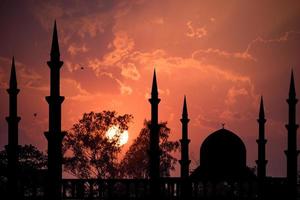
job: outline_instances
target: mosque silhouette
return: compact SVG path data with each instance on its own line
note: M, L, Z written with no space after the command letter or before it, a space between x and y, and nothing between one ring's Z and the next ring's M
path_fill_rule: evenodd
M283 199L294 200L299 199L297 176L297 157L298 153L296 136L298 126L296 122L296 106L297 102L293 72L292 71L288 99L289 115L287 127L287 148L285 152L287 159L287 176L283 178L266 176L266 167L267 163L265 151L267 141L265 137L265 117L263 99L261 97L258 119L258 137L257 141L258 147L257 171L256 175L246 164L246 148L242 140L234 133L224 128L211 133L202 143L200 151L200 166L190 173L188 126L189 121L186 97L184 97L182 117L182 137L180 141L181 146L180 177L174 177L164 178L160 177L160 161L158 111L159 98L155 69L154 72L150 102L151 106L150 142L149 158L150 162L149 171L150 179L62 179L62 141L66 133L61 130L61 105L65 99L60 94L60 69L64 63L60 60L60 55L56 24L54 26L50 59L47 63L50 69L50 96L45 97L49 107L49 129L45 134L48 144L48 168L45 172L46 176L36 177L32 176L29 183L24 181L18 170L18 123L21 119L17 113L17 96L19 92L17 82L14 58L12 60L11 74L8 92L9 96L9 115L6 119L8 123L8 144L6 148L8 153L7 188L2 195L5 199L43 199L52 200L71 199L75 200L84 199L162 199L170 200L191 199L264 199Z

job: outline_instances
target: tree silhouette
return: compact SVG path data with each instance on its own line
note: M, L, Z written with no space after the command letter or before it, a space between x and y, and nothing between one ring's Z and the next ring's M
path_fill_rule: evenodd
M19 158L19 168L21 171L34 170L46 169L47 167L47 157L43 152L39 150L34 146L30 144L30 145L19 146L18 150ZM5 148L4 150L0 151L0 169L6 169L8 160L7 159L7 152Z
M43 170L47 168L47 157L43 152L39 150L34 146L30 144L30 145L19 146L18 150L19 160L19 166L18 170L20 176L21 174L23 178L25 177L29 177L32 179L38 174L42 175L38 172ZM7 150L5 149L1 151L0 152L0 191L3 191L3 188L7 180L7 173L8 161Z
M149 166L149 158L148 151L149 153L150 135L150 131L149 127L151 122L146 120L144 122L144 126L141 130L139 136L135 139L133 143L125 154L120 164L120 172L121 176L128 178L149 178L148 172ZM167 126L167 122L159 122L160 149L161 153L160 158L160 174L162 177L166 177L170 176L170 171L175 169L175 165L178 160L170 154L176 151L179 147L179 141L169 141L170 130Z
M103 111L99 113L92 112L88 113L84 113L82 119L75 123L64 139L63 143L64 161L64 170L69 173L79 178L112 178L116 177L118 168L117 155L121 151L121 147L119 144L119 139L120 135L116 135L112 138L109 138L105 135L108 129L113 126L117 126L121 132L128 129L128 124L133 120L133 116L129 114L119 115L114 111Z

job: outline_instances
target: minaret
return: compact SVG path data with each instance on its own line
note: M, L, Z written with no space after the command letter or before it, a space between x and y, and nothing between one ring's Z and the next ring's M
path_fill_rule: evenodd
M186 100L186 96L184 96L184 101L183 106L182 117L180 120L182 124L182 139L180 140L181 146L181 160L179 161L181 166L181 176L182 178L186 178L189 177L189 166L191 161L189 159L189 145L190 141L188 138L188 124L190 120L188 117L187 105Z
M63 63L60 59L59 47L57 34L56 21L54 27L50 59L47 63L50 69L50 96L47 96L46 99L49 105L49 131L44 133L48 141L48 167L47 198L53 200L61 200L61 191L62 169L62 140L65 134L66 133L61 131L61 105L65 97L60 96L60 69Z
M11 199L17 199L18 195L17 185L18 179L17 180L18 167L18 124L21 118L17 115L17 96L20 90L17 87L16 71L15 67L14 56L12 59L12 63L9 88L7 91L9 95L9 115L6 119L8 124L8 144L6 148L8 155L8 190L10 198Z
M297 132L298 126L296 123L296 107L297 101L294 80L293 72L292 70L289 92L289 97L287 100L287 102L289 106L289 117L288 123L286 127L288 131L288 146L286 151L285 152L287 159L287 178L289 191L288 192L290 195L290 199L296 199L297 193L297 157L299 152L297 149Z
M257 166L257 176L260 180L264 180L264 179L266 176L266 166L267 162L265 154L265 146L267 142L267 141L265 138L265 122L266 122L264 110L263 97L261 97L259 115L259 119L258 117L257 121L259 125L259 136L257 141L256 141L258 145L258 160L256 160Z
M149 101L151 105L151 123L149 129L150 127L150 139L149 160L149 165L150 187L151 199L159 199L160 197L160 186L159 182L160 174L160 156L159 139L159 135L158 114L158 105L160 101L158 97L158 90L157 86L156 73L154 69L153 81L152 86L151 97Z
M152 85L151 97L149 101L151 105L151 114L150 135L150 174L149 174L151 179L158 179L160 175L160 158L159 139L159 135L158 114L158 105L160 101L158 97L158 92L156 76L156 71L154 70L153 80Z

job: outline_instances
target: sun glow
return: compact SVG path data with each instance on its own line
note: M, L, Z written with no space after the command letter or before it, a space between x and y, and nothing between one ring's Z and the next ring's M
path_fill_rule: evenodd
M110 139L114 138L115 136L120 135L118 144L121 146L127 143L128 139L128 131L126 130L125 129L122 133L121 130L116 126L112 126L111 129L110 127L106 133L106 136Z

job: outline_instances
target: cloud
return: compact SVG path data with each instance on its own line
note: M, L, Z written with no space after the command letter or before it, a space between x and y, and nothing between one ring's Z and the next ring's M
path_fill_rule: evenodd
M124 31L119 31L115 33L114 34L114 38L112 42L108 46L109 50L111 47L113 50L104 56L104 63L108 64L106 65L111 65L119 61L124 57L126 57L129 53L129 52L133 50L135 44L133 39L129 37L127 33Z
M115 33L113 41L109 43L108 47L111 51L107 52L100 60L99 58L89 59L87 64L89 68L90 68L95 71L96 75L99 75L104 71L108 69L116 68L116 67L121 69L125 75L126 76L129 72L131 77L132 77L133 72L135 76L138 76L137 70L135 70L131 63L127 63L125 68L124 65L124 61L128 57L130 52L132 51L134 47L134 43L133 39L129 38L129 37L126 32L119 32ZM128 68L128 70L125 69ZM125 71L122 70L124 69Z
M49 86L45 83L42 75L29 68L24 66L24 67L19 68L19 78L21 87L37 90L42 91L49 91ZM17 62L16 65L18 64Z
M215 22L217 20L213 17L211 17L210 20L211 22Z
M69 55L74 56L78 54L79 53L84 53L88 51L89 50L84 43L82 46L78 46L74 44L72 44L70 45L69 46L67 51L71 54Z
M268 39L264 39L263 37L259 36L250 42L247 47L245 51L244 51L245 53L250 55L249 53L255 45L259 44L260 43L266 44L271 43L280 43L288 41L293 35L299 35L300 33L300 31L295 31L292 30L285 32L281 34L282 35L276 38Z
M201 58L196 57L194 52L191 57L172 56L168 54L165 50L160 49L156 49L151 52L144 52L136 51L130 54L129 60L139 65L152 70L154 65L158 71L162 71L167 73L171 73L177 69L193 69L200 70L201 74L205 74L209 75L214 74L218 76L223 79L230 80L234 82L240 81L242 82L246 82L250 83L251 81L248 76L241 75L232 71L224 69L223 67L215 65L205 64L201 61Z
M134 80L138 80L140 76L140 74L132 63L127 64L125 68L124 66L125 64L118 63L117 65L110 65L112 66L105 65L103 64L103 60L97 59L98 58L91 60L88 61L88 67L92 69L95 73L97 77L104 76L106 76L113 80L117 82L120 88L120 93L126 95L130 95L133 91L131 87L127 85L124 84L120 79L116 78L117 75L115 71L116 67L119 68L120 65L121 67L121 75L126 78L128 78Z
M233 87L229 89L226 97L225 102L228 105L232 105L236 103L237 101L237 97L242 96L246 96L248 95L248 91L244 88L239 88Z
M164 18L162 17L157 17L151 20L151 21L153 24L162 25L165 23Z
M34 15L40 23L45 30L51 30L51 27L52 29L54 19L58 19L62 17L63 16L65 12L61 4L57 2L52 2L42 1L44 2L36 1L38 2L34 2L33 13Z
M106 66L102 65L102 61L100 59L96 58L94 59L89 59L87 62L87 66L93 70L96 74L98 77L102 72L103 71L102 68L106 69L105 68L105 67Z
M140 74L135 64L129 61L128 59L134 48L135 43L134 43L133 39L128 36L126 32L121 31L114 33L113 41L109 43L107 47L109 51L102 56L102 58L87 58L85 66L93 71L97 77L103 76L104 75L112 79L117 82L120 88L120 93L126 95L130 95L133 90L130 86L125 84L121 78L123 77L127 79L136 80L140 80ZM70 71L78 70L81 65L75 64L73 65L69 62L65 63Z
M208 73L214 74L218 76L218 77L223 79L228 80L237 84L237 82L248 83L246 84L252 85L252 83L250 77L245 75L238 74L234 72L225 70L220 68L220 67L212 65L207 65L206 71L207 69L208 71Z
M72 94L78 95L76 94L85 95L90 95L90 93L86 90L82 88L81 84L77 81L73 79L69 78L62 78L61 84L62 88L62 91L64 91L65 95L69 97L75 96Z
M69 71L72 72L73 72L81 68L82 66L81 65L77 63L73 63L67 60L65 61L64 62L64 66L66 66Z
M223 50L217 49L210 48L206 49L201 49L194 51L192 57L197 58L195 57L207 54L212 54L227 58L232 58L241 59L245 60L256 61L256 60L247 50L243 52L228 52Z
M136 67L134 63L128 63L123 65L122 64L122 69L121 74L126 78L134 80L139 80L140 76L140 74Z
M159 94L169 96L171 92L170 93L170 89L166 88L168 89L162 90L163 89L158 89Z
M198 116L196 125L202 128L212 129L222 122L231 122L235 120L247 120L252 117L252 113L255 112L258 95L256 94L254 84L250 76L233 71L221 65L215 65L203 63L201 60L191 56L192 57L173 56L168 54L167 51L161 49L157 49L150 52L135 51L129 55L131 56L127 59L132 62L137 66L144 66L143 69L148 71L153 69L155 65L159 77L163 77L163 82L167 81L176 82L174 87L170 89L160 89L159 93L163 95L164 93L167 99L171 89L175 94L183 90L191 90L191 88L199 89L195 85L191 87L191 83L200 85L202 93L206 94L210 93L209 97L202 96L204 95L192 93L193 96L204 99L210 106L203 108L203 113L205 113L205 118L203 116ZM144 96L147 100L150 95L147 91ZM178 90L183 87L182 85L189 87L189 89L185 88ZM199 109L194 109L194 112L200 112ZM182 75L183 71L185 75Z
M130 95L132 92L133 91L131 87L127 85L126 85L118 79L116 79L116 80L120 86L120 91L122 95Z
M136 51L130 55L129 60L133 62L138 66L143 66L147 70L154 68L150 66L155 66L160 77L164 77L164 81L180 81L179 85L183 84L191 87L191 82L201 85L202 89L201 90L204 94L211 93L212 99L217 94L217 98L211 100L207 99L210 105L210 109L205 108L204 111L210 120L203 121L203 117L198 119L200 126L207 128L215 128L216 124L221 121L246 120L253 116L251 114L256 108L256 104L258 97L255 91L252 79L248 76L231 70L221 65L215 65L203 63L201 60L191 57L171 56L165 50L157 49L150 52L144 52ZM170 89L159 91L163 95L166 90L166 96L168 96ZM178 93L178 85L177 86L171 89L176 91L172 93ZM150 94L146 92L145 96L146 100ZM185 77L181 76L184 71ZM202 98L206 99L206 97L199 95ZM216 104L215 109L213 104ZM210 110L214 108L213 112ZM146 66L147 63L149 67Z
M0 88L8 88L8 86L9 76L5 76L8 74L8 70L7 72L4 67L0 67Z
M43 76L31 68L27 67L24 63L20 62L17 60L15 60L16 71L17 77L18 87L20 88L24 88L37 90L42 91L48 91L49 87L44 82ZM3 66L7 66L0 69L0 87L5 88L7 88L10 77L11 63L12 62L10 58L2 57L0 57L0 65Z
M227 122L233 121L240 120L243 118L241 117L245 115L238 112L231 110L227 109L223 111L222 110L219 116L219 118Z
M168 88L164 90L159 88L158 89L158 93L160 97L163 97L170 96L171 92L169 88L168 90ZM150 97L151 99L151 88L147 88L146 92L145 93L144 97L147 101Z
M211 116L205 116L203 112L202 114L198 114L195 118L196 119L192 120L192 125L194 126L201 127L207 129L215 129L216 127L219 123L219 121L215 121Z
M66 98L68 100L74 101L87 102L104 97L102 93L91 93L84 89L78 80L70 78L63 78L61 81L61 89L63 94Z
M52 29L54 18L58 21L60 26L59 30L61 30L63 37L70 37L74 33L80 37L83 38L87 36L95 37L97 33L101 33L104 32L104 23L107 16L106 13L100 13L94 12L88 13L90 14L85 13L84 5L79 2L70 6L70 5L60 2L36 1L33 7L33 13L34 15L40 23L42 27L46 30L50 30Z
M176 69L184 68L188 68L190 67L193 69L197 69L202 66L201 61L188 57L186 58L178 56L171 56L164 50L160 49L156 49L151 52L146 52L136 51L130 54L130 58L129 56L128 60L133 62L136 63L136 66L142 66L147 69L153 70L154 66L157 70L158 71L162 71L170 74Z
M227 91L227 93L224 99L224 106L222 111L220 112L219 117L224 120L228 121L245 120L250 120L254 118L254 116L258 109L259 95L256 93L254 87L255 89L254 85L251 80L250 82L245 82L242 84L236 84L230 87Z
M103 17L102 15L95 14L93 15L82 17L76 22L71 26L75 27L73 28L80 27L77 32L78 35L83 38L86 37L87 33L90 37L95 37L97 33L102 33L104 32L104 28Z
M300 34L300 32L294 31L289 31L282 34L282 35L277 38L269 39L263 39L260 35L249 43L244 51L238 52L230 52L216 48L200 49L197 50L193 52L192 56L193 58L197 58L207 54L211 54L230 59L234 58L249 61L253 61L257 62L257 58L256 58L250 53L252 49L256 45L260 43L266 44L271 43L278 43L285 42L294 34Z
M190 21L189 20L186 24L188 28L188 31L186 32L186 36L192 38L201 38L207 36L208 31L207 30L205 26L201 27L195 28L192 26L192 22Z

